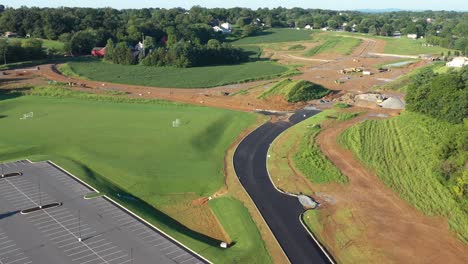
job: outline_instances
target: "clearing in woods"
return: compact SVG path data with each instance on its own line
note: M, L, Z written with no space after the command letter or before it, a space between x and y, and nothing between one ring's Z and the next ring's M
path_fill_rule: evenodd
M197 198L209 196L224 186L224 153L242 131L256 120L255 114L151 100L139 100L74 92L53 88L32 89L32 95L0 94L0 126L5 129L0 130L0 156L2 160L12 160L28 158L34 160L52 160L100 190L123 203L140 215L215 263L233 261L237 258L256 259L263 263L270 261L264 245L253 222L248 218L244 207L238 205L233 198L223 203L224 209L214 211L225 227L230 238L238 242L229 250L219 249L219 245L207 236L224 239L222 229L208 206L191 203ZM236 219L225 215L234 213L241 216L243 227L251 231L234 233L229 221ZM20 119L24 113L34 112L34 118ZM181 120L179 127L172 127L175 119ZM217 200L210 204L216 209Z

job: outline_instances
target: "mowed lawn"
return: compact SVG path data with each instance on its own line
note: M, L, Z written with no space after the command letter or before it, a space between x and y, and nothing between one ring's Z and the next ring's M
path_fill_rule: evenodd
M250 62L237 65L228 65L186 68L164 67L154 67L135 65L130 66L107 63L96 60L89 62L73 62L69 63L70 68L77 74L91 80L136 85L175 88L203 88L212 87L263 79L273 78L281 75L286 72L290 68L271 62Z
M464 242L468 240L468 216L464 203L458 200L448 186L444 185L436 172L440 162L438 155L441 143L449 136L456 126L451 124L411 112L405 112L400 116L385 120L376 120L363 122L348 129L339 137L339 142L354 152L358 159L374 170L386 185L390 187L411 204L428 215L439 215L447 218L450 226Z
M38 39L42 41L43 47L43 48L48 49L55 49L59 51L63 51L64 47L64 43L56 40L40 39ZM24 42L28 40L30 38L5 38L3 39L7 39L10 41L17 41Z
M224 185L224 158L226 150L243 129L255 122L256 118L254 114L164 102L128 103L111 102L103 99L89 100L68 97L26 96L7 98L0 96L0 161L29 158L36 161L50 159L128 206L173 236L216 263L227 261L231 263L237 258L245 259L258 254L267 255L260 237L246 234L236 238L240 246L227 250L219 249L218 244L175 223L159 211L150 208L168 204L174 195L190 194L189 198L211 195ZM224 204L222 210L215 211L224 226L229 227L229 220L234 218L223 215L240 210L237 200ZM256 225L250 220L247 212L242 212L244 227L256 231ZM20 120L24 113L34 112L33 119ZM122 198L117 193L133 196L139 200ZM173 127L173 123L176 119L180 119L180 127ZM226 229L232 237L232 227Z
M256 44L275 43L281 42L304 41L313 39L311 38L312 31L308 30L300 30L285 28L273 28L263 31L260 35L243 38L239 40L232 42L232 44L240 45L251 44Z
M305 54L305 56L312 56L317 55L323 53L334 53L336 54L347 55L351 54L353 50L361 44L362 40L356 38L352 38L336 36L328 35L327 33L323 34L318 35L315 39L321 43L319 45L308 50Z
M431 47L425 46L426 42L424 39L413 40L406 37L399 38L381 37L380 39L386 40L386 44L384 50L385 53L393 54L410 55L429 54L436 55L440 55L443 51L445 54L450 50L445 48L436 46Z

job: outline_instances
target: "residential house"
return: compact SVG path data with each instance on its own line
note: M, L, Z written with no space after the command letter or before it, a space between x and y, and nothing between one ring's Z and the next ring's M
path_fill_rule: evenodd
M4 36L8 38L13 38L18 37L18 34L17 33L6 31L8 32L5 32Z

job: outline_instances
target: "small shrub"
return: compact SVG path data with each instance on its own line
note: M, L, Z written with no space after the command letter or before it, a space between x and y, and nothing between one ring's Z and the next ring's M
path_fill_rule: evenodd
M294 51L305 50L306 47L302 45L298 44L299 45L294 45L289 47L288 50L290 51Z

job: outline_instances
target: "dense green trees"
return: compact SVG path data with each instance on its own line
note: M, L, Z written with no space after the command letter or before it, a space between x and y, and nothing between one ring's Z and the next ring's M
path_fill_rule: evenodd
M214 39L208 41L207 45L196 45L192 43L181 41L173 45L168 49L161 47L156 49L144 58L141 62L143 65L150 66L166 66L189 67L213 65L232 64L248 61L248 55L244 53L241 49L235 48L226 43L222 43Z
M451 71L445 74L435 74L429 70L422 73L418 76L408 88L406 97L408 110L418 112L453 123L462 123L468 116L468 67L464 67L461 71Z
M67 47L72 54L80 55L85 54L89 54L93 48L96 44L96 36L95 32L87 30L85 31L79 31L74 34L70 41L69 45L67 45Z
M5 64L10 63L21 61L40 59L44 58L48 55L44 51L42 47L42 41L35 39L28 39L24 41L4 39L0 39L0 61Z
M359 32L386 36L391 34L395 31L400 31L404 34L415 34L426 37L429 43L449 48L457 49L463 53L467 54L468 22L468 14L463 12L434 11L414 12L396 12L377 14L369 14L352 11L341 12L328 10L294 8L288 9L279 7L271 9L263 8L255 10L244 8L231 8L227 9L217 8L210 9L194 6L189 11L181 8L165 9L147 9L117 10L108 8L93 9L89 8L32 8L22 7L17 9L7 8L0 12L0 27L4 31L13 31L23 36L29 34L33 37L39 38L58 39L64 34L75 34L80 31L93 30L96 37L96 46L104 46L110 37L117 42L126 42L133 45L142 39L142 35L153 37L156 44L160 44L161 40L167 36L170 45L182 40L205 44L208 40L213 38L222 39L222 34L214 34L211 27L225 22L229 22L247 30L244 36L248 33L255 33L251 26L260 21L257 25L263 23L268 26L277 27L303 27L307 24L311 24L316 28L327 26L334 28L342 27L344 22L348 24L343 28L348 31L355 30Z
M466 168L468 156L468 67L464 67L461 71L451 71L445 74L435 74L431 71L427 70L412 80L413 84L409 86L406 97L408 110L425 114L454 124L447 127L447 130L451 133L442 142L438 142L440 148L436 154L440 162L435 165L435 170L440 176L440 180L444 185L449 187L453 194L463 203L465 207L468 206L468 172Z

